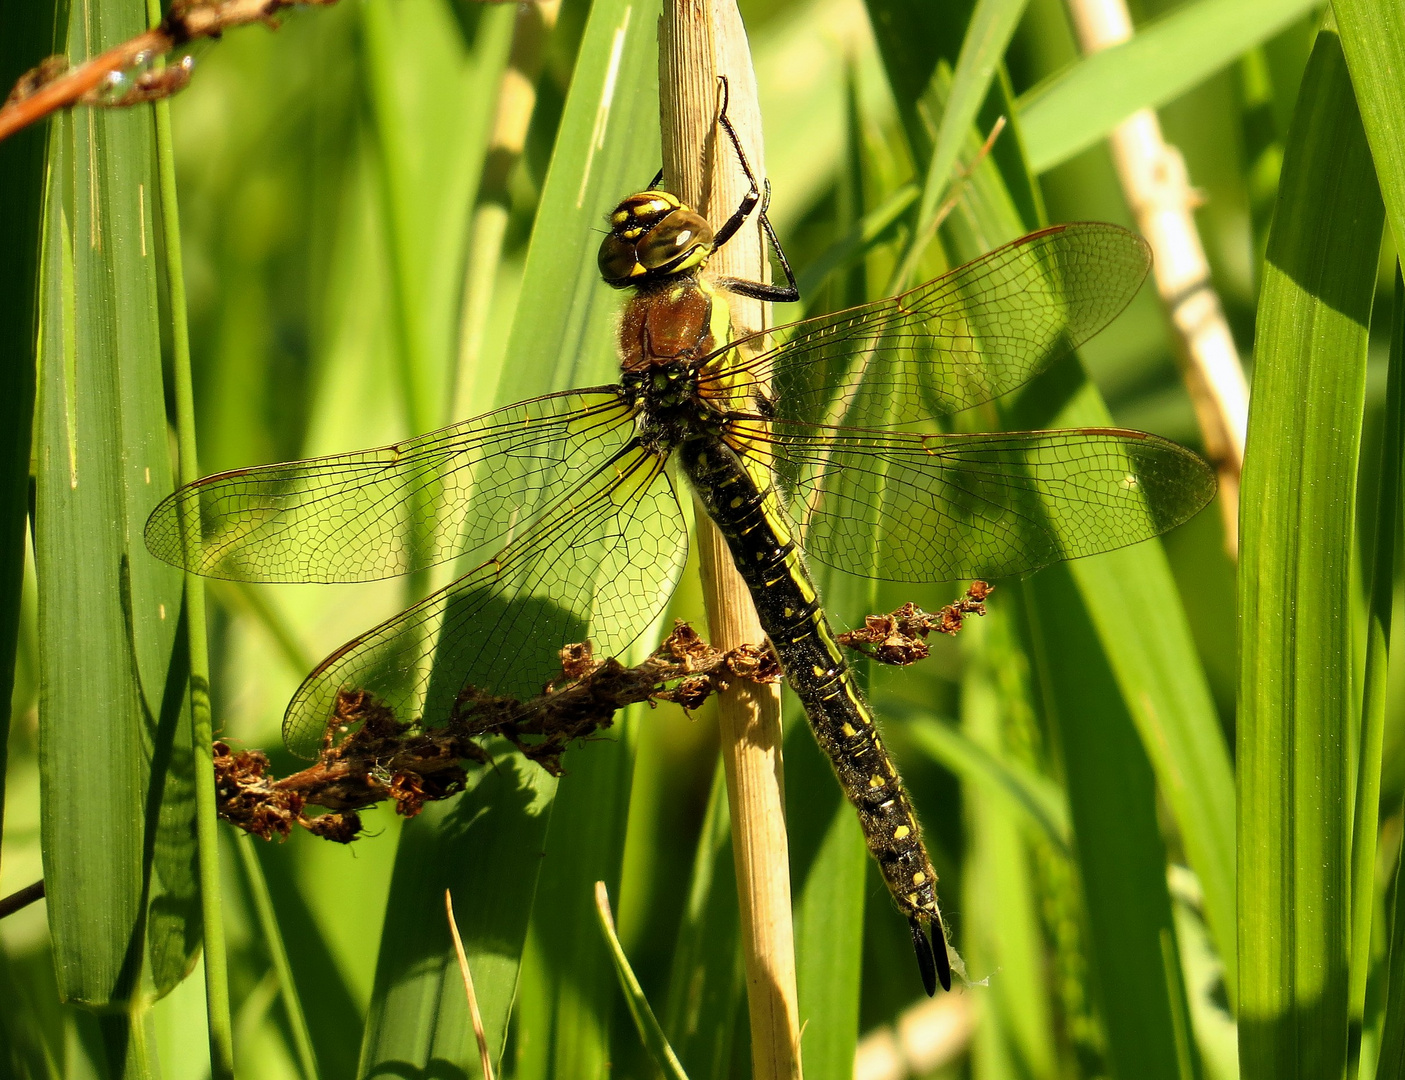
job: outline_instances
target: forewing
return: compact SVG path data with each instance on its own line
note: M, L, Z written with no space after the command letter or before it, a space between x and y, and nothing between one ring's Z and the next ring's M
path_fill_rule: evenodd
M898 296L742 338L703 365L703 390L725 398L734 410L773 413L783 418L876 427L891 426L963 410L1010 392L1097 333L1124 309L1143 281L1151 261L1146 243L1137 235L1109 223L1080 223L1053 227L1030 234Z
M1216 488L1213 471L1198 456L1170 441L1140 432L1117 429L1078 429L973 435L825 432L777 424L768 439L775 465L792 476L794 516L801 522L804 551L815 560L855 574L891 580L922 582L1016 575L1058 561L1109 551L1159 535L1188 519L1209 502Z
M401 443L369 450L215 474L183 487L159 504L146 524L146 543L157 558L206 576L264 582L351 582L409 573L465 554L482 558L528 526L534 518L620 450L634 432L630 412L612 388L557 394L522 402ZM183 539L185 523L198 524L198 548L187 552Z
M338 650L304 681L288 707L284 722L284 738L292 752L311 757L319 746L340 690L366 690L394 708L398 718L435 725L448 719L459 693L469 684L489 694L531 698L560 673L559 649L569 643L591 640L599 657L619 654L664 608L687 558L686 525L661 460L635 446L597 470L572 496L543 515L532 532L478 568Z

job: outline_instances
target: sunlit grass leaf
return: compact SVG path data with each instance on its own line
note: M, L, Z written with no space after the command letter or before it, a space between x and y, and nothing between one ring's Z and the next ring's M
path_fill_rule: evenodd
M172 488L160 360L150 153L153 129L148 109L80 112L53 122L45 243L36 542L39 594L44 855L50 922L63 997L95 1006L137 1002L148 993L166 991L189 970L196 944L191 777L180 578L145 554L140 537L146 514ZM73 55L85 56L95 41L113 44L145 27L143 5L111 0L76 17L67 38Z
M1255 381L1242 493L1240 598L1241 638L1238 744L1239 791L1240 1059L1245 1080L1339 1075L1346 1061L1352 729L1361 704L1353 683L1350 564L1368 332L1384 212L1338 37L1328 29L1320 33L1303 82L1289 138L1265 267L1257 326Z
M732 1046L744 988L744 976L740 950L740 927L727 796L723 766L718 761L696 850L683 919L675 944L665 1014L666 1032L693 1080L723 1080L731 1075Z
M609 905L609 896L604 882L597 882L595 895L599 924L609 950L619 983L637 1030L657 1069L669 1080L687 1080L687 1075L667 1039L633 971L615 930L613 917Z
M524 1000L549 1000L566 988L595 987L577 998L577 1009L547 1009L545 1030L533 1026L533 1013L519 1015L519 1038L561 1075L583 1075L576 1063L607 1060L613 974L594 925L592 882L618 879L633 750L624 736L597 744L570 765L570 780L560 788L535 766L509 756L451 808L427 813L406 828L392 889L363 1057L363 1071L375 1076L406 1061L452 1060L470 1072L478 1067L461 995L442 917L442 889L451 886L490 1044L500 1054L540 868L548 865L553 894L541 921L543 964L525 973ZM610 328L616 299L600 281L595 263L596 227L619 197L647 181L657 159L656 6L611 1L592 7L538 214L522 287L522 300L497 381L500 402L608 378L615 364ZM518 1076L537 1075L519 1060Z
M1115 125L1140 108L1157 107L1175 98L1320 5L1320 0L1191 0L1138 30L1130 41L1083 58L1020 97L1018 104L1031 170L1037 174L1049 170L1105 137Z
M1395 0L1335 0L1333 7L1357 102L1397 248L1405 247L1405 76L1405 12Z

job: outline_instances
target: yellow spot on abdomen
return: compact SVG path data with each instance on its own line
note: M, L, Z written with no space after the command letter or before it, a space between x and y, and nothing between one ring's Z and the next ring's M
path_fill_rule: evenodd
M905 839L911 832L911 828L905 824L897 827L893 833L893 839L898 840Z
M852 737L857 733L850 723L846 722L842 725L841 732L847 737Z
M922 871L918 871L913 874L912 880L914 885L921 885L925 883L927 879L926 873Z
M871 788L875 789L883 787L885 782L881 776L876 774L871 775L869 783Z

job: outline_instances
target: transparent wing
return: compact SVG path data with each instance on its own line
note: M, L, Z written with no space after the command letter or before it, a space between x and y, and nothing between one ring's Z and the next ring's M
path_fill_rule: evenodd
M1146 243L1137 235L1109 223L1080 223L1053 227L1030 234L898 296L742 338L703 363L703 393L726 399L733 410L866 427L890 426L962 410L1010 392L1101 330L1125 308L1145 278L1151 259Z
M1170 441L1141 432L1118 429L1077 429L973 435L934 435L818 429L781 423L767 436L759 430L749 433L749 448L790 478L793 515L800 524L804 550L814 560L860 575L900 581L937 581L1017 575L1055 562L1118 549L1166 532L1195 514L1212 499L1216 485L1212 470L1200 457Z
M308 676L291 701L284 718L284 738L290 750L305 757L315 755L340 690L368 690L393 707L401 720L420 719L431 725L446 721L459 694L468 684L493 695L533 696L560 673L559 650L564 644L591 640L600 656L619 654L660 612L671 594L687 557L686 524L661 460L636 445L597 469L572 496L542 515L533 531L485 564L339 649Z
M631 414L612 387L548 395L507 407L401 443L369 450L215 474L180 489L157 506L144 529L147 546L159 559L206 576L264 582L342 582L370 580L412 572L467 553L485 557L622 448L633 435ZM182 539L184 523L198 520L199 549L186 552Z

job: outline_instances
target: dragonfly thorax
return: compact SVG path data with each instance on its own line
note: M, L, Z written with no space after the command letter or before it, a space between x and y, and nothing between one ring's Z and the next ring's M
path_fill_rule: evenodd
M625 372L623 383L625 393L634 405L638 439L655 452L663 455L680 444L694 438L716 436L725 428L725 417L698 392L698 369L684 362L674 361L654 365L646 369Z
M648 190L630 196L620 202L609 218L611 230L602 242L598 255L598 266L605 281L614 288L629 288L660 281L676 275L701 269L714 249L714 233L706 219L670 193L662 190Z

